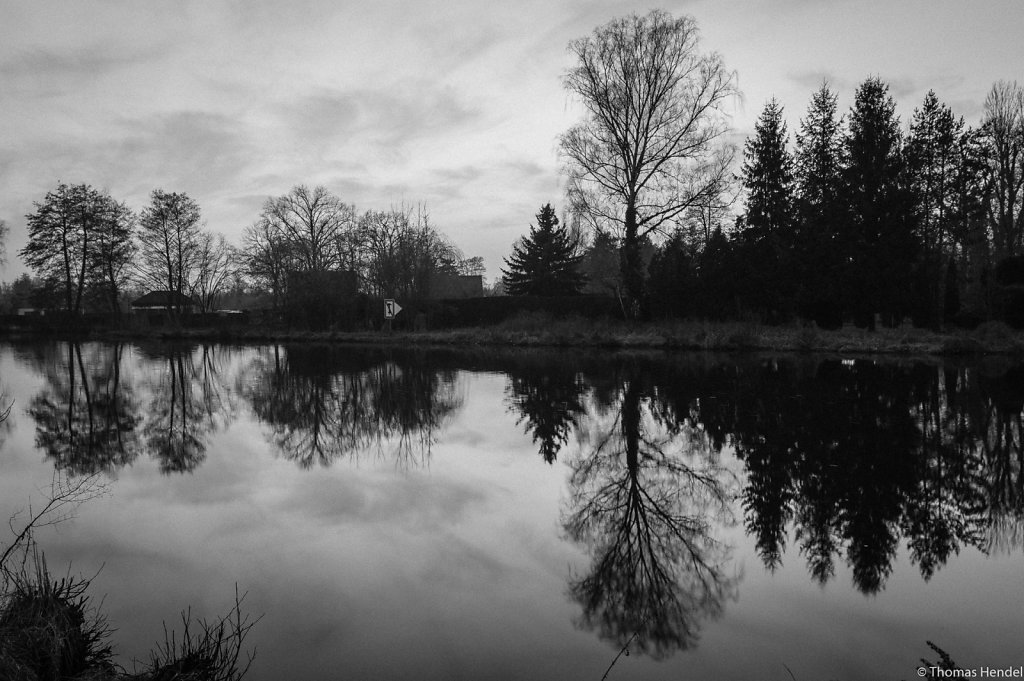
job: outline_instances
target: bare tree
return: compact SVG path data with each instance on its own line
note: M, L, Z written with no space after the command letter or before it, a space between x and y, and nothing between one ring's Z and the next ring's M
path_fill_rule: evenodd
M990 197L988 207L988 217L992 232L994 250L998 257L1008 257L1024 253L1024 90L1015 82L999 81L994 84L985 101L982 127L988 141L990 170Z
M6 264L6 260L7 250L6 251L7 238L9 234L9 228L5 221L0 220L0 265Z
M275 198L268 198L262 210L260 221L266 223L265 230L277 235L288 247L296 268L308 271L324 271L343 266L339 243L343 233L355 227L355 210L353 206L346 204L322 186L310 188L305 185L297 185L288 194Z
M150 205L143 209L139 221L139 253L137 263L137 274L142 285L157 290L165 290L179 295L178 300L174 304L180 308L181 298L189 293L193 286L200 248L201 229L200 224L200 208L194 200L184 193L168 193L158 189L152 192Z
M238 268L239 256L237 250L227 242L223 235L205 231L200 234L196 266L196 274L192 290L192 296L203 312L209 312L216 308L216 303L235 276Z
M561 151L567 163L569 197L573 207L598 227L615 227L622 232L622 271L628 295L636 301L643 290L641 239L664 226L669 226L689 209L719 192L733 155L722 139L729 126L721 107L727 99L738 93L735 74L726 69L719 54L700 52L698 28L692 16L677 18L657 9L646 15L618 18L596 29L592 35L570 42L569 49L579 61L563 78L566 89L580 98L588 113L585 120L561 136Z
M282 306L288 270L293 268L291 255L292 251L283 235L275 228L273 222L265 218L261 218L244 231L241 257L245 274L259 287L272 293L273 308L278 309Z
M120 297L128 283L131 267L136 251L136 245L132 237L136 222L135 216L125 203L118 203L106 196L104 210L95 230L89 260L92 285L111 313L120 314Z
M387 211L367 211L359 221L359 230L365 242L365 288L376 295L410 297L414 298L428 295L432 276L438 272L456 274L463 257L459 249L442 235L431 225L427 212L421 207L415 210L404 207Z

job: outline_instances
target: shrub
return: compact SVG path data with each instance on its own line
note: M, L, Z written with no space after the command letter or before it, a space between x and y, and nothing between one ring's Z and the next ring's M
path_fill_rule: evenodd
M44 559L35 554L33 569L7 575L9 579L0 608L0 677L13 680L24 679L53 680L100 674L113 675L112 649L105 641L110 634L105 622L92 608L86 595L87 581L69 576L58 580L50 578Z

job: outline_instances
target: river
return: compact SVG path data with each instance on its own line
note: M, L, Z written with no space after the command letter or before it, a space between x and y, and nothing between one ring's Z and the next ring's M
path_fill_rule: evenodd
M208 619L230 611L238 585L246 612L262 616L245 643L257 651L248 679L602 679L660 679L898 679L915 677L920 658L937 659L930 640L967 669L1024 665L1019 640L1024 627L1024 365L1004 358L948 362L786 355L619 353L498 349L426 350L306 345L253 346L42 342L0 346L0 389L12 411L0 428L0 510L8 516L44 500L54 476L98 475L104 492L36 536L52 571L85 575L110 624L121 664L144 658L185 609Z

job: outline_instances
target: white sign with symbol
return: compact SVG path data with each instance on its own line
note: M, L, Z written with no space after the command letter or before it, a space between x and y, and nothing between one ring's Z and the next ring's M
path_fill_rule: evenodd
M402 309L394 299L384 299L384 318L389 320L394 318Z

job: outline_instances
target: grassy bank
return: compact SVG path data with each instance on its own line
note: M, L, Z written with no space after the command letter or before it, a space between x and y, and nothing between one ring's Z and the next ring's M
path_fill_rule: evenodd
M104 485L94 476L71 478L55 475L49 500L37 512L28 507L29 518L19 530L14 527L20 513L8 520L15 537L7 544L0 543L0 681L240 681L252 663L254 652L245 653L243 645L247 635L259 618L251 619L241 611L244 598L236 589L234 606L227 615L212 621L193 618L190 611L183 612L180 629L164 627L165 640L154 647L146 660L133 662L130 670L114 662L114 651L108 640L113 630L88 592L90 580L69 574L59 577L52 575L33 536L35 529L65 521L77 506L104 493Z
M242 653L242 643L254 623L241 613L241 596L236 595L235 607L229 615L215 621L195 620L187 613L182 614L182 629L176 632L167 629L166 640L151 651L148 660L135 663L130 671L113 662L114 652L108 641L112 631L88 594L89 580L73 576L53 577L38 553L31 560L31 568L4 574L5 584L0 600L0 679L7 681L197 681L239 681L245 674L253 658Z
M1024 332L1014 330L999 322L988 322L973 330L954 330L939 332L909 327L873 331L851 327L834 330L825 330L805 325L771 326L752 323L683 321L633 324L611 319L593 320L576 317L554 318L542 313L529 313L490 327L415 331L302 331L282 329L243 328L224 330L184 329L154 329L147 331L110 331L94 333L93 337L111 340L134 340L140 338L184 339L242 343L281 342L332 342L429 346L434 345L498 345L524 347L587 347L617 349L657 349L703 351L750 351L813 352L849 354L953 355L976 354L1024 354Z

